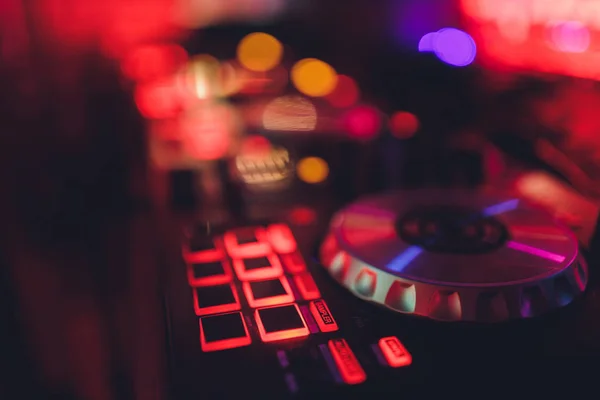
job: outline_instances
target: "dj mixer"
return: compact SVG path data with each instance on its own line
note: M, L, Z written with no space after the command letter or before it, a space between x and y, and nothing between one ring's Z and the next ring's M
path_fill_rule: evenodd
M180 245L173 248L169 268L166 301L171 381L174 398L297 397L355 395L374 392L395 395L422 395L424 390L439 391L441 385L483 381L502 385L522 381L585 376L591 372L586 366L600 354L600 326L593 316L598 306L597 287L572 232L543 210L522 200L481 189L422 189L392 192L364 198L339 209L316 196L312 201L313 218L294 219L294 206L284 203L266 208L254 207L242 221L211 223L208 216L179 218L170 231Z

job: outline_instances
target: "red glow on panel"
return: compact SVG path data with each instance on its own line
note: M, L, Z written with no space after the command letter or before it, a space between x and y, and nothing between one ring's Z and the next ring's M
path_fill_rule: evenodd
M152 119L162 119L175 117L182 111L182 99L179 93L171 82L167 81L160 81L158 82L146 83L138 85L135 90L134 96L137 107L140 112L144 117Z
M286 293L262 298L255 296L255 295L252 289L252 285L249 281L242 282L242 287L248 303L251 308L267 307L290 303L294 302L294 296L286 277L284 276L277 278L284 289Z
M344 118L344 126L350 136L362 140L367 140L371 139L377 135L381 127L381 121L377 110L368 106L359 106L347 112Z
M141 46L131 52L124 60L122 64L122 70L125 76L136 81L146 81L153 80L165 77L174 72L187 61L187 53L183 48L177 45L147 45Z
M543 0L503 1L489 0L461 0L461 8L467 19L467 27L478 44L483 63L492 66L500 66L600 80L600 0L547 1Z
M222 267L222 273L208 276L200 277L196 277L194 273L194 268L202 268L202 263L198 266L194 267L194 264L187 264L187 271L188 281L190 285L195 287L200 286L209 286L225 284L230 282L232 278L232 273L231 268L227 260L222 260L224 261L219 261Z
M345 108L353 106L358 102L360 94L358 87L354 79L345 75L338 75L338 78L336 86L333 92L326 96L326 98L334 107L341 108Z
M389 366L396 368L407 366L412 363L412 357L411 355L397 337L391 336L380 339L379 343L379 347L387 362Z
M415 134L419 128L419 120L413 113L400 111L393 114L389 122L392 135L398 138L403 139L409 138Z
M194 252L189 251L185 246L183 252L183 257L186 262L191 263L201 263L214 261L219 260L223 257L224 253L221 249L217 249L205 250Z
M233 259L233 266L238 278L242 281L254 281L270 279L278 277L283 274L283 269L277 255L273 254L270 254L266 256L270 264L262 268L252 269L247 269L245 264L244 259L236 258Z

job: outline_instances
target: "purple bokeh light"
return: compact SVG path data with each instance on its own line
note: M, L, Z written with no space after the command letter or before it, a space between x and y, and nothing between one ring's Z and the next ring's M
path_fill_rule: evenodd
M458 67L463 67L469 65L474 61L477 51L475 42L471 36L467 33L458 29L452 28L443 28L441 30L424 35L419 43L419 52L428 52L433 51L440 60L450 65Z
M418 46L418 50L421 52L433 52L434 50L434 45L435 37L437 36L437 32L432 32L424 35L419 42Z

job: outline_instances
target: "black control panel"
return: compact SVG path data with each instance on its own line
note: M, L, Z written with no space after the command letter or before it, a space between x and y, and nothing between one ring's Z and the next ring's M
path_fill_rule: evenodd
M330 216L313 208L298 219L298 210L282 208L270 221L250 222L242 225L214 226L190 218L178 226L181 247L174 250L166 299L171 391L175 399L261 397L273 398L356 395L374 392L397 396L420 396L427 391L441 392L444 385L458 385L466 390L475 389L477 382L508 384L539 379L585 379L592 373L588 366L600 355L600 324L593 314L600 306L593 264L587 292L571 305L545 316L496 324L438 322L414 316L405 316L368 303L354 296L329 276L317 260L319 242Z

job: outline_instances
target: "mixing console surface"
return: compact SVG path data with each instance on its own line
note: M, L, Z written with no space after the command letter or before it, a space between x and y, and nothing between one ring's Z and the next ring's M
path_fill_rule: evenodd
M324 233L320 218L314 224L294 225L273 221L221 228L201 224L180 237L184 247L175 252L170 266L166 306L168 319L172 390L176 399L252 397L310 397L316 394L351 395L375 392L393 393L408 396L422 393L423 384L435 391L439 384L455 382L462 379L504 382L540 376L585 376L585 362L565 363L565 357L577 356L582 360L600 355L600 327L587 315L597 302L593 274L589 275L588 292L564 307L535 318L527 318L492 324L469 322L442 322L416 316L401 315L357 296L354 287L346 289L335 275L314 258Z

